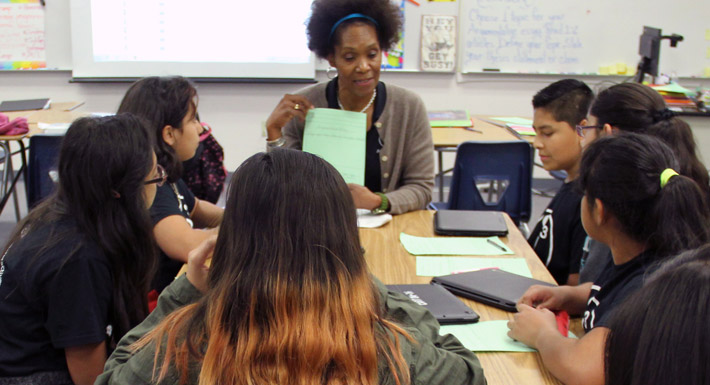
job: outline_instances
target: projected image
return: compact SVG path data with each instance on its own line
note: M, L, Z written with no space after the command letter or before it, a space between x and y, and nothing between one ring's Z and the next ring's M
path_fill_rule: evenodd
M95 62L171 62L280 63L308 63L311 57L308 49L304 24L310 13L311 0L292 0L278 3L279 10L275 10L273 1L245 1L203 0L199 2L184 0L127 0L117 1L91 0L92 43Z

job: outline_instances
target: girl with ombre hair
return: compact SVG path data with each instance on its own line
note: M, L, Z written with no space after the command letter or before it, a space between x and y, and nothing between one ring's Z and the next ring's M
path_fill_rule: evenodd
M151 316L120 343L97 383L254 384L404 384L416 383L439 384L486 384L477 357L452 336L438 336L439 325L430 313L402 296L390 292L369 273L360 244L354 205L347 186L336 170L320 158L304 152L283 149L254 155L242 164L232 178L223 222L217 240L208 241L190 254L187 276L179 278L165 290ZM212 265L208 272L201 264L213 250Z

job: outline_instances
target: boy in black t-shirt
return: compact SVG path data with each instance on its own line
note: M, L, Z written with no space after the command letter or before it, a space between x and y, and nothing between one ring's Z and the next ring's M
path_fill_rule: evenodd
M583 82L572 79L565 79L556 82L539 91L533 98L534 116L533 124L536 134L533 146L538 152L544 168L548 171L563 170L568 174L565 183L550 203L531 234L528 241L555 279L559 284L577 285L579 277L580 260L586 234L582 226L580 216L580 205L582 194L574 187L574 182L578 175L582 152L582 130L586 124L586 116L593 98L592 90Z

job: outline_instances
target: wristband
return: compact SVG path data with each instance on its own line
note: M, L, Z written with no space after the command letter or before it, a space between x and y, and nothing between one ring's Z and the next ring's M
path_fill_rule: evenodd
M374 194L378 195L381 199L381 205L376 208L370 211L374 214L380 214L384 213L388 211L390 207L389 205L389 201L385 194L379 192Z

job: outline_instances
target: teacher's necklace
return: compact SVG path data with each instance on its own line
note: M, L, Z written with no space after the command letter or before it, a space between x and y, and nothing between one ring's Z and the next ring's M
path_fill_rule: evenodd
M376 97L377 93L376 89L374 89L373 94L370 100L366 106L360 111L358 112L362 113L368 110L373 103ZM346 110L342 104L338 94L337 101L339 106L341 110Z

